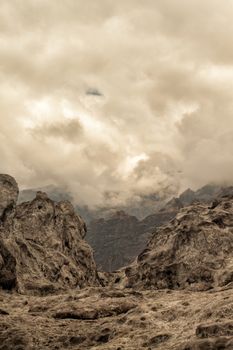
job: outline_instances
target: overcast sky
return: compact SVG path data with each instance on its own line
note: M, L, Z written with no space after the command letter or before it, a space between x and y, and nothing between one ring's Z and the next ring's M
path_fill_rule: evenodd
M189 187L197 187L210 182L233 183L233 0L84 0L1 0L0 12L0 172L14 175L22 187L32 187L53 184L67 187L81 203L101 204L106 191L120 192L118 200L143 193L148 193L167 188L179 190Z

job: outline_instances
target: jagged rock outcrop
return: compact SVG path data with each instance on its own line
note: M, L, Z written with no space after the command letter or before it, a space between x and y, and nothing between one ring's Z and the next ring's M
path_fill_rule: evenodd
M227 196L216 199L211 205L203 204L196 204L183 208L171 222L155 231L145 250L139 255L134 263L125 270L128 286L163 289L167 288L172 289L207 290L216 287L226 285L233 282L233 196L229 193Z
M89 285L98 285L99 282L91 248L84 240L86 232L86 226L83 220L75 213L72 205L67 201L56 203L49 199L46 194L42 192L38 192L34 200L16 206L18 188L15 180L8 176L4 175L0 175L1 222L0 229L0 287L11 290L16 289L21 292L46 294L60 289L82 287Z

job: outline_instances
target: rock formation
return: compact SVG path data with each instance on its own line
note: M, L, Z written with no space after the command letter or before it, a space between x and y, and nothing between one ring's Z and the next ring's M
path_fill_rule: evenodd
M224 286L233 282L233 196L229 193L224 197L218 198L211 205L205 204L194 204L180 210L176 217L166 225L156 229L145 250L138 256L136 261L130 266L125 271L128 281L128 286L163 289L164 288L175 289L206 290L220 286Z
M68 288L83 287L89 285L98 285L98 278L91 248L84 240L86 232L86 226L82 219L75 213L72 205L67 201L56 203L49 199L45 193L39 192L34 200L16 206L16 202L18 193L18 188L14 179L6 175L0 175L0 206L1 210L0 243L0 287L11 290L16 289L21 292L46 294L61 289Z
M106 285L100 285L90 247L84 241L86 227L82 219L75 213L71 204L66 201L56 203L49 199L45 193L39 192L33 200L16 206L18 188L14 179L3 174L0 178L0 206L1 210L0 223L0 350L57 350L61 349L74 350L154 350L233 350L233 344L233 248L233 196L228 189L221 198L215 199L211 204L195 203L185 208L181 208L176 217L166 225L156 229L146 248L138 257L133 264L115 273L107 274L100 274ZM123 212L119 212L112 217L112 230L130 230L143 223ZM180 201L175 199L168 204L166 209L157 214L156 222L171 218L180 206ZM153 225L154 217L149 217L143 227ZM126 235L124 244L130 240L134 249L133 235L127 240ZM189 190L185 198L192 195Z

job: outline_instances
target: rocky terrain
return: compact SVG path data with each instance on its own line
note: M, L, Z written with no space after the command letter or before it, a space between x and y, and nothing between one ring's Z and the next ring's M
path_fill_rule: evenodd
M98 288L86 288L80 291L68 291L64 294L54 295L43 297L4 293L0 291L0 350L41 350L45 349L56 350L68 349L73 350L153 350L208 350L233 349L233 304L232 289L200 292L165 290L145 290L137 291L133 289L115 289L106 287Z
M167 223L174 218L180 209L196 201L203 203L208 203L221 194L225 190L229 191L227 187L223 188L216 185L207 185L195 191L188 189L179 196L168 200L170 191L158 194L154 193L142 196L135 202L129 201L123 206L115 207L111 208L107 207L102 207L91 209L85 206L74 204L75 211L83 216L87 225L87 232L86 239L93 249L95 259L98 269L111 272L131 263L145 246L147 241L155 227L159 227ZM35 198L37 191L45 191L55 201L73 200L72 195L66 190L51 185L43 188L31 189L20 191L19 198L19 203L26 201L31 201Z
M18 187L14 179L7 175L0 175L0 182L0 285L3 289L10 290L14 289L20 292L42 293L43 294L69 287L83 287L87 285L98 285L99 282L91 248L84 240L86 232L86 227L84 222L74 211L74 209L70 203L66 201L56 203L49 199L45 193L38 192L34 200L16 206L18 191Z
M222 287L231 283L233 284L233 192L216 199L210 205L198 203L186 207L180 210L174 219L167 224L155 230L152 237L144 250L137 258L133 264L125 270L129 286L145 287L161 289L165 288L174 289L185 289L198 291L207 290L217 287Z
M130 263L141 251L145 245L150 234L153 230L155 226L159 226L168 221L175 216L182 203L175 200L163 207L164 199L159 199L160 197L152 194L151 196L143 197L142 202L145 207L143 213L154 212L141 221L137 216L128 214L134 212L140 216L140 212L136 205L133 207L124 207L125 210L118 210L115 208L99 208L95 210L91 210L87 207L78 205L74 206L76 212L81 214L87 222L87 232L86 239L93 249L95 256L95 260L99 269L106 271L113 271ZM24 190L19 193L19 203L26 201L32 201L39 192L44 191L48 192L48 196L55 201L62 201L67 200L72 201L72 197L69 193L54 186L48 186L43 188ZM158 209L162 207L164 208L160 211Z
M130 215L124 211L115 211L110 215L96 220L92 220L88 225L87 240L94 250L95 260L99 269L111 272L131 263L142 250L154 229L167 223L176 216L180 209L194 202L209 203L215 198L230 191L228 187L222 188L218 186L208 185L203 187L195 192L190 189L186 190L177 198L173 198L160 208L155 206L153 214L147 216L141 220L135 216Z
M39 192L34 200L16 206L18 188L14 179L6 175L0 175L0 182L0 350L14 349L19 350L67 349L80 350L88 349L117 350L159 349L170 350L208 350L233 349L233 214L233 196L228 189L225 194L208 204L196 203L181 209L174 219L164 226L155 229L146 247L132 264L114 273L97 273L90 246L84 240L86 228L83 221L68 202L55 203L44 194ZM127 214L118 213L122 218Z

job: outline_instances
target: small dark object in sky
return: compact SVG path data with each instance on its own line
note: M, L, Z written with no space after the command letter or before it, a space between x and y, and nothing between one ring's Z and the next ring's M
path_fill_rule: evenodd
M98 89L94 88L90 88L86 91L86 95L100 96L104 96L103 95Z

